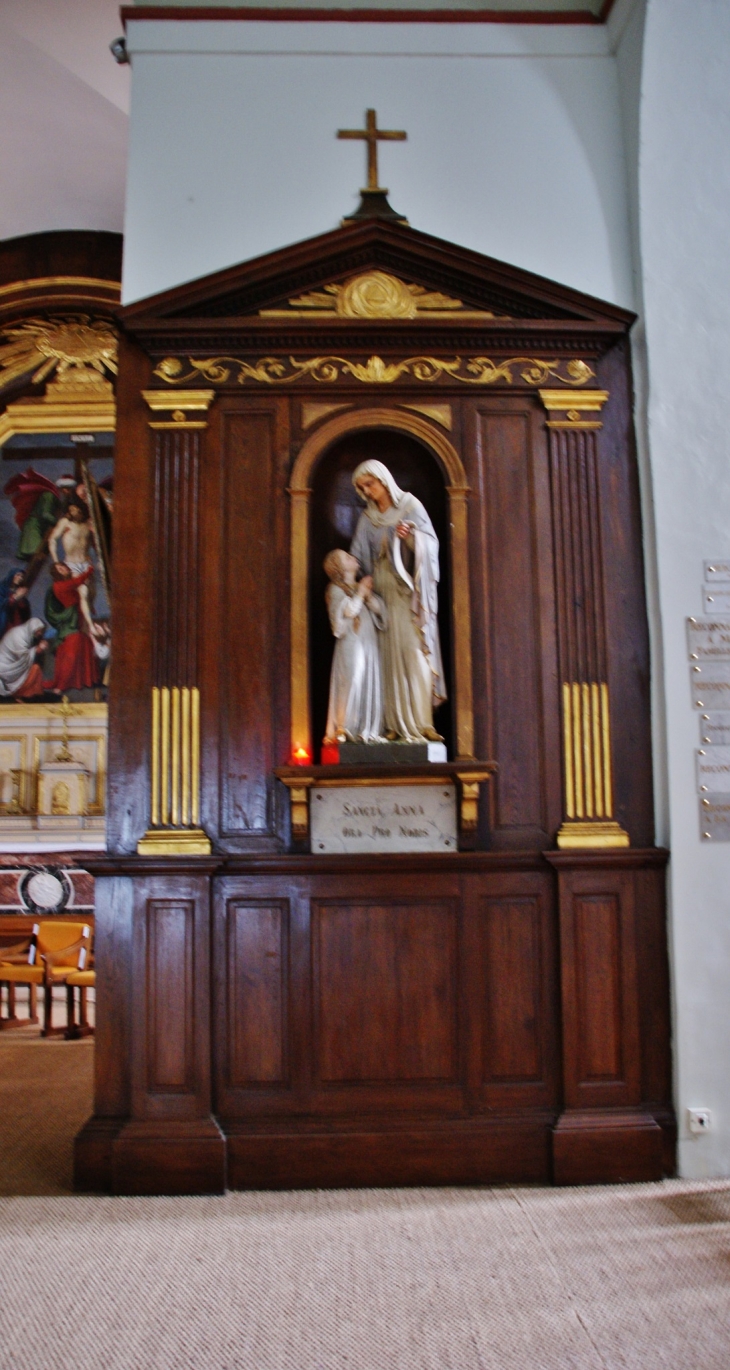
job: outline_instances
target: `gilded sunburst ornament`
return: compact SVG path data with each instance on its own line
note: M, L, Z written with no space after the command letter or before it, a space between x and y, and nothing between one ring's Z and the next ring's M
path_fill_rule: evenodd
M109 321L91 319L89 315L67 315L48 318L31 318L5 328L0 336L0 391L32 372L30 379L35 383L40 383L54 373L57 382L67 385L87 384L105 377L107 372L117 374L117 334Z

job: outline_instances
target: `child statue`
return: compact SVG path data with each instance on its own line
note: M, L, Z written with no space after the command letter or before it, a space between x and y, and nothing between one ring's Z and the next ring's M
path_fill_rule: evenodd
M384 603L372 592L372 576L366 576L358 582L356 578L361 568L356 558L342 549L335 549L325 558L324 568L330 582L326 591L326 600L331 627L336 641L331 672L328 715L324 745L345 741L369 742L382 741L382 721L383 711L380 666L377 632L386 626Z

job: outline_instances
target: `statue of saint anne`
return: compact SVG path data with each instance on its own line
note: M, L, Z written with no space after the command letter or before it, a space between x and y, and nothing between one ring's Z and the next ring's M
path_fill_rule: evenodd
M434 728L433 711L446 697L437 620L439 568L439 543L429 516L422 503L410 493L399 488L387 467L377 460L369 460L356 467L352 483L367 506L360 517L350 549L365 574L373 577L373 590L386 607L385 627L378 635L382 676L384 731L388 739L415 742L442 740Z

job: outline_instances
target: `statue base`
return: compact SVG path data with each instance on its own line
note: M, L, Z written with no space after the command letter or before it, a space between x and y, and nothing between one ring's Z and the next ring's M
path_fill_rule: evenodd
M446 745L442 742L430 742L414 743L402 741L376 743L356 743L342 742L328 749L328 753L337 751L337 760L332 759L331 764L366 766L379 765L389 766L404 765L409 766L442 763L447 761Z

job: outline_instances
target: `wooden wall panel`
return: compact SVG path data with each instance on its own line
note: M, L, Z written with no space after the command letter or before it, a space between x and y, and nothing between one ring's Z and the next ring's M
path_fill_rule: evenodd
M223 657L221 682L222 716L220 721L221 809L221 834L231 836L270 832L272 824L270 804L271 771L280 759L275 754L275 723L276 677L282 664L276 660L275 607L279 591L276 560L275 417L273 409L249 409L222 415L222 458L225 474L223 513L224 596L221 628Z
M552 878L543 870L514 870L475 876L464 886L467 899L464 979L468 1008L470 1055L468 1071L472 1100L480 1110L556 1109L560 1101L557 917Z
M604 582L612 736L614 805L616 819L628 830L633 848L650 848L654 841L653 781L651 745L650 663L639 480L633 417L633 391L630 341L622 338L600 361L598 383L610 390L610 399L602 412L603 428L599 435L599 491L602 541L605 555Z
M348 902L321 902L314 905L319 1076L322 1082L414 1080L453 1081L457 1072L457 912L452 902Z
M488 709L489 727L485 749L500 765L492 796L492 845L532 847L548 845L559 818L560 776L557 702L552 699L555 666L553 582L545 440L538 436L539 418L535 402L495 401L488 410L481 406L476 415L476 441L479 454L478 481L482 576L473 614L475 658L486 648L485 693L475 693L476 711ZM483 722L477 717L477 733L484 737Z
M234 1088L262 1084L282 1083L285 1075L286 1011L288 974L287 959L287 933L288 911L285 903L247 902L230 899L227 906L228 946L227 962L228 1084Z
M558 867L561 935L561 975L565 1101L568 1109L637 1106L641 1097L641 1065L634 873L631 867L633 852L605 855L606 869L601 869L601 856L591 853L550 853L550 862Z
M622 1013L620 972L621 956L620 911L616 895L575 897L574 906L577 984L581 1029L579 1035L579 1080L585 1082L621 1080L623 1073L621 1030Z
M190 1119L204 1117L210 1112L210 1091L209 886L205 871L143 876L134 882L134 930L133 939L131 1056L132 1060L132 1116L136 1119Z
M148 1046L148 1089L153 1092L189 1092L193 1087L193 1019L190 1011L194 973L193 944L193 924L194 910L192 902L167 899L153 899L147 903L147 962Z
M542 1079L541 947L540 904L538 898L488 898L481 901L482 974L486 990L484 1009L482 1072L484 1081L504 1082L533 1081Z

